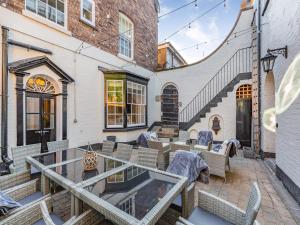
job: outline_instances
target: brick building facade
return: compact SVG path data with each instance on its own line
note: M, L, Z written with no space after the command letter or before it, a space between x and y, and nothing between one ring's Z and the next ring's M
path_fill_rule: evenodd
M133 60L139 65L153 71L156 69L157 59L157 46L158 38L157 11L154 0L121 0L117 1L105 0L103 1L95 0L95 26L89 25L82 20L80 16L80 0L67 1L67 30L70 31L70 35L85 42L85 46L90 45L96 46L107 52L118 55L119 47L119 12L123 13L131 19L134 25L134 56ZM25 4L25 0L0 0L0 5L20 14L24 14Z

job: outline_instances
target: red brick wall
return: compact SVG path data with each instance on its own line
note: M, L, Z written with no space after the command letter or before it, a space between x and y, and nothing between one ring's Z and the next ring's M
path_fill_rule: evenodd
M154 0L95 0L96 14L96 24L95 28L88 26L80 20L80 0L68 0L68 30L72 31L72 36L102 49L115 55L118 55L118 34L119 12L123 13L131 19L134 24L134 59L138 65L142 66L151 70L155 70L157 62L157 16L154 5ZM24 8L24 4L25 0L0 0L0 5L6 4L6 7L16 12L21 13ZM106 19L108 14L110 14L110 19Z

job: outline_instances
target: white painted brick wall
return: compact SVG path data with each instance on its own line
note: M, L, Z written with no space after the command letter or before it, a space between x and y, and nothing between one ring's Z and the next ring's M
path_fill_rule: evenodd
M288 44L288 60L281 56L276 59L274 70L275 82L276 91L277 90L288 67L292 61L300 52L300 2L293 0L272 0L269 5L265 14L262 18L262 30L262 54L265 55L268 48L273 49L283 47ZM296 100L287 111L276 117L279 125L276 135L276 163L300 188L300 131L299 127L300 123L300 96ZM262 70L262 76L263 80L262 87L264 87L264 82L265 75ZM262 89L262 96L264 96L264 89ZM265 105L262 105L262 109L264 109Z
M203 131L210 130L213 132L214 137L214 141L223 141L230 138L236 138L236 92L239 87L244 84L251 84L251 80L244 80L235 85L234 90L230 92L228 92L228 96L222 99L222 102L218 103L217 107L211 108L211 112L207 113L205 118L201 118L201 123L196 123L189 129L190 135L191 133L191 138L196 139L199 131ZM212 118L216 115L218 115L224 120L220 123L221 129L216 136L212 129L212 125L210 122L210 118Z

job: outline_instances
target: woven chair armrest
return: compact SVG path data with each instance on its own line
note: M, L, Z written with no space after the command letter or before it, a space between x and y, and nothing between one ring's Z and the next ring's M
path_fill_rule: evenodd
M26 182L30 180L30 170L25 170L27 171L24 171L16 173L3 176L0 176L0 190L4 190L15 186Z
M4 192L6 194L12 198L17 201L26 197L36 192L37 192L37 187L39 179L35 179L35 180L30 181L26 183L19 185L9 189Z
M245 212L231 203L215 196L206 192L202 191L199 191L198 196L198 207L199 207L220 217L231 223L238 225L242 225L244 220L245 214Z
M179 217L177 223L176 221L176 225L195 225L182 217Z

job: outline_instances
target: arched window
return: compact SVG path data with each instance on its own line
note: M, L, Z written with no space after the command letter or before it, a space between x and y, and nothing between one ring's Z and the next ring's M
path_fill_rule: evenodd
M126 16L124 14L120 13L119 16L119 53L121 56L125 56L126 58L133 59L134 43L134 25L132 21Z
M94 0L81 0L81 20L82 20L87 23L93 26L95 26L95 4Z
M239 99L251 99L252 97L252 86L248 84L244 84L246 85L241 85L238 89L236 93L236 98Z
M55 94L55 89L54 85L50 80L46 78L46 76L41 75L38 75L30 77L26 84L26 89L27 91L36 92L42 93Z

